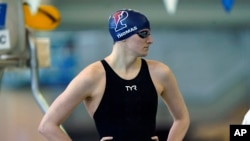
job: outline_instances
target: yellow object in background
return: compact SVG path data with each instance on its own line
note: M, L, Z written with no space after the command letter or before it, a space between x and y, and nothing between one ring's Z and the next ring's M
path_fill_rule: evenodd
M52 30L56 28L59 25L60 21L60 14L58 10L54 6L48 5L40 5L36 13L32 13L30 8L28 4L26 3L24 3L23 6L24 17L25 25L29 28L33 29L34 30Z

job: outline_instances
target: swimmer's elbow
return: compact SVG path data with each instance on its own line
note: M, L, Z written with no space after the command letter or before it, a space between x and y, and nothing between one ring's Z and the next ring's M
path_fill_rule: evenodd
M59 125L51 123L45 123L47 122L43 123L42 121L38 127L38 131L43 137L49 141L72 141L68 135L63 132L63 131L60 127Z
M46 124L42 123L40 123L38 127L38 132L43 135L45 135L48 129L47 130Z
M50 133L53 127L53 126L47 123L41 122L38 127L38 131L41 135L46 136Z

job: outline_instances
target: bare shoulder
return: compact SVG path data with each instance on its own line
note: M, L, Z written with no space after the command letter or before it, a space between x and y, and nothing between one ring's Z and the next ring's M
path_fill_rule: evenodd
M93 117L93 115L99 104L101 100L103 93L104 92L106 83L105 84L106 77L105 70L100 60L89 65L83 69L75 79L76 79L75 83L74 84L79 86L82 99L85 105L87 110L91 117Z
M91 64L86 67L73 79L69 85L69 88L71 88L76 92L78 92L82 94L85 98L90 96L91 95L92 95L96 88L97 87L99 86L102 81L103 83L103 81L105 77L105 72L103 67L100 61L98 61Z
M93 78L97 77L98 79L98 75L103 75L104 72L105 74L105 72L102 65L100 61L97 61L85 67L80 73L80 75L85 75L85 77L89 77Z
M105 72L102 65L100 61L96 61L98 62L95 62L91 64L86 67L77 75L75 79L81 79L79 80L84 81L88 83L88 84L95 83L105 75Z
M165 64L159 61L153 60L146 60L147 64L148 64L149 70L151 74L151 75L160 77L161 78L164 76L170 75L168 74L172 72L171 71L168 65Z
M168 84L173 77L172 73L168 65L165 64L159 61L153 60L146 60L148 65L149 71L154 84L157 90L157 93L160 95L162 95L165 91L169 85Z

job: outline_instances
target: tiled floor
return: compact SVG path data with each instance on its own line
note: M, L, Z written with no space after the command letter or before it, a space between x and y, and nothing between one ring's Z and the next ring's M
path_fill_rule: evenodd
M45 141L41 135L37 132L37 128L39 123L42 116L42 114L40 110L36 104L29 90L2 90L0 94L0 136L2 141Z

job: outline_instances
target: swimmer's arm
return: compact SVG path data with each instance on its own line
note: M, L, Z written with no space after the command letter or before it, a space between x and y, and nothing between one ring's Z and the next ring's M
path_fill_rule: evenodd
M169 132L168 138L167 141L182 141L184 138L189 127L190 121L189 117L189 113L184 100L179 90L178 85L176 79L174 75L171 71L167 66L163 67L162 67L165 73L162 73L162 79L164 90L160 97L162 97L170 112L172 116L174 121ZM168 75L163 75L166 74Z
M60 126L63 122L72 112L83 100L85 97L86 99L88 92L89 94L91 90L92 81L91 74L88 73L88 71L82 71L78 76L73 79L65 90L56 98L47 111L41 121L38 130L48 141L71 141L70 137L61 130Z

